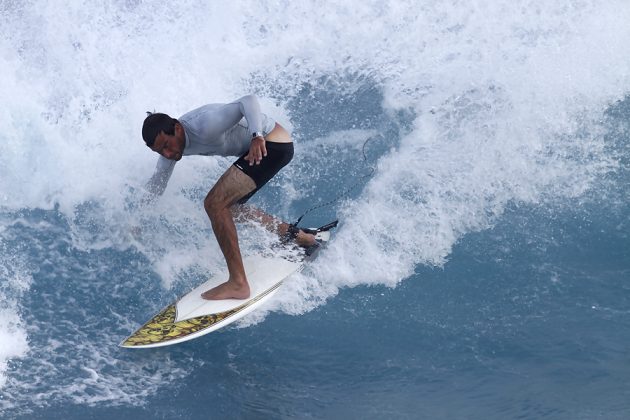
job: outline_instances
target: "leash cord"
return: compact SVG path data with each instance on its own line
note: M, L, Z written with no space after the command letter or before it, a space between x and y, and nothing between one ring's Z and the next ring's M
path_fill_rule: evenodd
M333 204L349 194L349 193L355 189L362 183L364 179L371 177L375 170L374 166L369 166L369 173L362 176L352 185L344 191L336 196L332 199L322 204L317 205L310 208L300 216L297 220L292 226L297 227L302 219L310 212ZM365 140L362 147L362 151L364 162L366 166L368 162L367 157L365 150L367 144L372 138L371 136Z

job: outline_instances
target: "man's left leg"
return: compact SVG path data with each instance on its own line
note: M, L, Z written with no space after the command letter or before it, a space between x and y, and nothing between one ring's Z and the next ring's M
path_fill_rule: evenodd
M244 205L237 205L232 207L232 211L234 218L238 221L253 221L261 224L267 231L277 234L280 238L284 238L287 236L289 229L289 224L255 207L243 204ZM316 240L314 235L307 233L300 229L295 236L295 242L298 246L305 247L309 247L315 244Z
M276 123L272 131L265 137L268 157L264 158L260 166L257 165L253 166L249 165L241 158L235 164L248 174L255 180L259 187L263 185L274 176L283 167L290 162L293 156L293 146L290 134L284 127ZM266 213L259 209L244 204L249 197L245 197L239 202L243 204L232 208L235 219L236 218L259 222L269 231L277 234L282 238L286 237L289 229L289 224ZM295 241L299 246L306 247L310 247L316 242L315 236L300 230L295 237ZM271 166L267 166L268 160L272 160Z

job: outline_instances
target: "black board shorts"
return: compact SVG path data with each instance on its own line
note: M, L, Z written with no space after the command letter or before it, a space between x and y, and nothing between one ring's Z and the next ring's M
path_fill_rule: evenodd
M245 158L249 152L244 153L233 165L252 178L256 185L255 189L237 201L238 204L243 204L247 201L285 166L292 160L294 153L294 147L292 142L284 143L279 143L268 141L265 144L267 152L267 156L263 157L259 165L251 165Z

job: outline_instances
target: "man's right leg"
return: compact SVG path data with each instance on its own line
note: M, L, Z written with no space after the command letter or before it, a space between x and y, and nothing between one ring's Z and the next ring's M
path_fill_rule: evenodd
M211 221L215 235L226 260L229 273L228 281L203 293L202 298L210 300L216 300L232 298L243 299L249 297L250 291L243 265L236 228L232 215L231 208L237 201L255 189L256 185L250 177L234 166L231 167L224 173L211 190L204 201L204 207Z

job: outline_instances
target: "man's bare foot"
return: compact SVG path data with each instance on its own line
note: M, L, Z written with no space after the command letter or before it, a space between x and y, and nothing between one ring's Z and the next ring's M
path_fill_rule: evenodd
M309 247L315 244L316 242L315 235L307 233L302 230L299 230L295 239L296 242L299 246L304 247Z
M247 299L250 295L250 289L248 283L241 284L234 281L227 281L201 294L201 298L208 300L238 299Z

